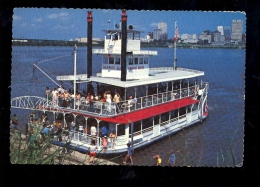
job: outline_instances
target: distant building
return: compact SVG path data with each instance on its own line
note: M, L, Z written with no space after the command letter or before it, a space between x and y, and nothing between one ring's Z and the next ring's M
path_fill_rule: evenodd
M153 39L155 40L159 40L160 38L161 33L161 29L154 29L153 32Z
M220 35L224 35L223 26L217 26L217 30L222 34Z
M224 30L225 41L229 42L231 39L231 27L230 26L226 26L225 25Z
M231 40L236 41L242 41L242 27L243 21L241 20L232 20L232 29Z
M162 30L161 31L160 38L162 40L167 40L168 39L167 28L167 24L164 22L162 21L158 23L158 29Z
M225 36L220 34L222 33L218 31L218 30L214 32L213 33L213 42L210 44L215 45L224 45L225 43Z
M188 34L182 34L181 37L181 41L184 43L197 43L198 41L197 35L195 34L190 35Z
M213 37L211 36L213 36L211 31L207 30L205 30L205 31L201 33L198 37L200 45L201 44L208 44L212 42L213 41Z

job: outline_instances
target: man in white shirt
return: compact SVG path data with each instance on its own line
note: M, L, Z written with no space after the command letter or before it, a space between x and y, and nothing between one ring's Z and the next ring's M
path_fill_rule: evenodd
M94 137L97 135L97 131L95 126L91 126L90 130L90 134L93 138Z
M58 104L58 95L57 97L58 92L55 87L52 92L52 101L54 106L57 106Z

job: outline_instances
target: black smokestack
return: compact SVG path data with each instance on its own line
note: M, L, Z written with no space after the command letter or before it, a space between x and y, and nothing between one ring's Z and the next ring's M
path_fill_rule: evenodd
M92 23L93 19L92 15L92 11L88 11L87 22L88 22L87 35L87 76L89 79L91 75L92 77Z
M127 19L126 10L122 10L121 22L122 30L121 47L121 81L126 81L126 54L127 34Z

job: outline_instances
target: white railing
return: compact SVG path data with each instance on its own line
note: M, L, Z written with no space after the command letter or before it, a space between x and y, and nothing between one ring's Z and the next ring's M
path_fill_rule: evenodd
M63 109L64 108L62 108L55 104L50 100L47 100L46 98L35 96L19 96L21 97L16 97L11 99L10 104L12 108L16 108L34 110L45 111L50 110L61 113L65 113Z
M154 137L154 134L158 134L159 135L166 130L167 132L167 129L174 130L170 127L172 126L166 127L168 129L162 128L157 128L158 130L158 132L154 132L154 126L155 126L160 125L161 127L165 127L167 125L176 121L181 120L180 122L184 122L187 115L185 114L180 116L179 116L163 122L159 124L154 124L156 125L152 126L146 128L135 132L133 134L134 145L139 143L143 141L143 138L150 137L148 136ZM102 146L102 138L97 136L92 136L88 134L75 131L70 131L72 138L75 141L80 145L81 144L85 144L90 145L92 139L95 139L96 143L97 146L100 147ZM122 135L116 137L114 144L115 142L115 147L125 146L127 144L125 143L131 142L131 134L128 135L130 136ZM108 142L111 146L112 143L112 140L109 138L108 137ZM182 127L178 127L176 128L180 128Z
M117 103L113 102L109 103L109 102L94 101L91 103L87 102L83 96L80 100L76 100L76 105L75 109L84 113L88 113L96 115L113 116L124 113L126 113L141 109L158 105L164 103L188 97L194 96L195 93L194 86L187 88L183 88L161 93L140 97L133 99L129 105L128 101L124 101ZM74 98L70 99L68 106L63 105L64 100L60 98L58 103L54 104L51 100L47 101L46 98L43 98L35 96L23 96L21 97L16 97L11 100L11 107L16 108L30 109L47 110L51 110L57 112L64 112L64 110L73 109Z
M156 68L149 68L150 71L165 71L168 70L166 71L173 70L173 67L158 67ZM194 69L180 68L178 66L177 70L184 71L192 72L197 73L205 73L203 71L195 70Z

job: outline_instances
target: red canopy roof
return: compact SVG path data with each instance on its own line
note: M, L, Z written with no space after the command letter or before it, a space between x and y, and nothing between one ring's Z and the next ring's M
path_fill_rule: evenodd
M122 124L126 124L138 121L167 112L173 110L190 105L199 102L198 100L195 100L191 98L185 98L183 99L182 99L166 103L162 104L147 108L142 109L116 116L110 117L96 117L101 120L114 123Z

